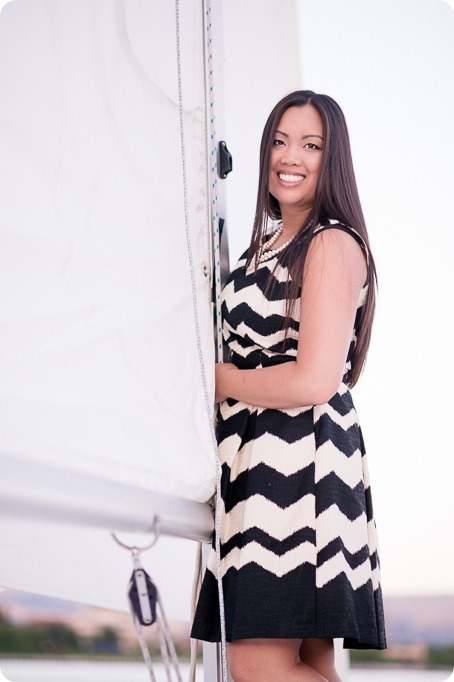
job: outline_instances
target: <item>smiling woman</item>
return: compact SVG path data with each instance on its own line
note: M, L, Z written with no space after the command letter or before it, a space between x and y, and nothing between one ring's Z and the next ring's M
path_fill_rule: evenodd
M355 182L346 125L341 109L330 97L300 90L280 100L269 116L262 137L257 207L251 244L229 276L223 294L223 332L231 353L231 362L216 365L216 399L221 403L217 428L222 474L221 552L229 662L234 682L317 681L340 682L334 666L333 638L342 637L346 648L386 648L376 537L364 444L349 388L355 384L367 353L375 299L375 270ZM220 632L214 552L211 552L191 633L196 638L219 642ZM270 218L280 223L269 229Z

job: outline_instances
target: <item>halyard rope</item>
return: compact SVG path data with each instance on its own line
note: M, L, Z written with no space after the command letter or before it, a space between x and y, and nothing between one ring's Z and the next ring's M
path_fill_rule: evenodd
M158 592L157 603L160 613L157 613L157 618L156 623L161 654L167 681L172 682L173 677L172 668L175 673L177 682L182 682L182 679L177 656L167 619L163 608L161 599ZM149 649L139 619L131 605L131 613L137 636L143 657L149 673L150 682L157 682Z
M191 599L191 622L193 621L195 613L196 605L200 591L202 579L202 543L197 544L196 565L194 571ZM197 649L198 641L194 639L190 639L190 661L189 682L195 682L196 676L196 669Z
M220 552L220 513L221 491L221 466L219 460L216 437L213 420L213 406L210 402L200 332L195 274L189 223L189 214L187 180L182 93L180 33L179 0L175 0L178 89L183 187L186 241L190 271L194 320L198 355L205 403L216 466L216 489L215 534L216 568L219 600L221 637L222 675L223 682L228 682L226 647L225 621ZM211 144L210 161L210 183L212 194L210 207L213 227L213 238L217 245L214 257L215 267L217 340L218 358L222 362L222 342L220 304L220 262L219 233L216 188L217 183L216 142L214 128L214 103L211 24L211 10L209 6L206 10L207 50L208 56L210 110L209 111Z

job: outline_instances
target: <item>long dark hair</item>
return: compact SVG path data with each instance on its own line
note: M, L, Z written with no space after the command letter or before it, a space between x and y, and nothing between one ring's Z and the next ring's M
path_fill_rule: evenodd
M260 171L256 211L251 242L248 253L246 267L257 261L255 257L265 240L269 219L279 220L281 216L279 202L269 193L269 178L270 156L276 129L285 111L290 107L299 107L311 104L319 113L323 122L324 136L323 156L316 189L314 206L302 224L296 236L279 258L279 262L287 267L291 275L288 285L287 306L284 327L287 335L294 306L299 294L307 252L316 227L328 219L335 219L345 225L353 228L361 237L369 253L368 264L368 288L366 301L358 312L356 322L356 342L351 358L351 367L346 378L348 385L353 386L360 376L368 350L375 307L376 289L376 270L370 247L366 226L360 202L354 173L348 132L344 116L339 106L331 97L307 90L293 92L278 102L269 116L263 132L260 151Z

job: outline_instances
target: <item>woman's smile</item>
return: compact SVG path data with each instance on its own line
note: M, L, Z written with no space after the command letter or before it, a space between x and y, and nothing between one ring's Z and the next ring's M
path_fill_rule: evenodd
M280 184L285 187L294 187L300 184L306 177L303 175L293 173L291 174L283 172L277 173Z

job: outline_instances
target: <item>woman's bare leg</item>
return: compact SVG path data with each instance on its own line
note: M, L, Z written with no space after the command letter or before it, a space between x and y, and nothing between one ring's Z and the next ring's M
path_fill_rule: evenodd
M301 661L305 663L324 677L330 682L342 682L335 668L335 659L334 644L332 639L318 638L309 638L303 640L299 649L299 657Z
M336 678L328 679L299 658L299 652L301 644L301 639L242 639L228 644L228 658L230 672L235 682L339 682Z

